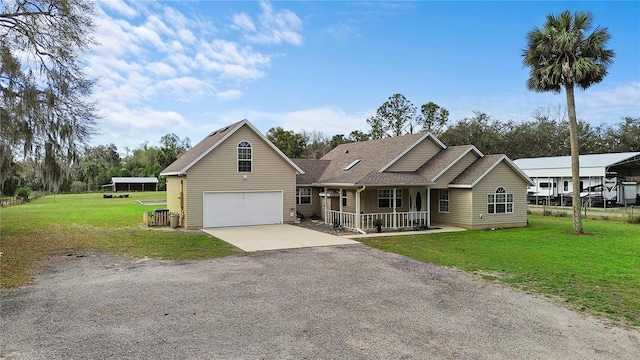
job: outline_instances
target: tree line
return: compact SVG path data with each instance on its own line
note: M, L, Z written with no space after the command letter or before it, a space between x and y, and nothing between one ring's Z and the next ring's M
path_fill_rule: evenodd
M167 134L161 137L158 146L152 146L147 142L132 150L125 148L125 153L122 157L115 144L101 145L86 148L78 155L77 160L62 168L63 175L58 182L51 182L46 175L46 169L43 164L35 159L28 159L24 161L14 163L2 184L2 194L13 196L19 188L26 188L36 191L67 192L75 193L101 190L102 186L110 183L112 177L158 177L161 171L176 160L191 147L189 138L182 139L174 134ZM159 177L159 189L164 190L166 186L165 178Z
M344 134L328 135L320 131L312 130L293 131L273 126L265 136L289 158L319 159L340 144L430 131L448 146L473 144L484 154L505 154L512 159L533 157L562 156L570 154L569 130L567 125L566 112L563 108L537 110L532 115L532 120L520 121L500 121L481 111L476 111L473 116L450 123L446 109L432 102L423 105L420 113L410 110L416 108L403 95L395 94L379 108L376 114L365 120L371 126L368 132L356 130ZM190 138L182 139L174 133L162 136L157 146L153 146L147 141L133 150L126 148L122 156L114 144L86 147L77 155L76 160L61 167L59 180L55 182L48 177L46 164L33 158L13 163L2 184L2 194L11 195L21 186L40 191L71 192L98 191L114 177L158 177L162 170L191 148ZM582 121L578 122L580 154L640 151L640 118L626 117L616 124L594 126ZM165 179L159 176L159 189L165 189Z
M329 136L321 132L303 130L297 133L292 130L286 130L281 127L275 127L268 130L267 136L283 153L291 158L303 158L318 159L338 145L344 143L363 141L420 132L431 132L448 146L463 145L474 145L485 154L505 154L512 159L569 155L571 151L569 128L565 109L561 107L554 109L538 109L532 115L532 119L519 121L514 120L500 121L481 111L475 111L473 116L464 118L452 123L448 119L449 111L430 101L421 107L421 112L417 113L415 106L401 94L395 94L379 107L375 115L366 120L371 128L366 132L355 130L347 134L340 134ZM584 121L578 121L577 126L580 143L580 154L640 151L640 118L626 117L614 125L604 124L593 126Z

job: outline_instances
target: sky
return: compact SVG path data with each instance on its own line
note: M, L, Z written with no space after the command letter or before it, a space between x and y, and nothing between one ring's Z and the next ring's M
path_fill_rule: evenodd
M417 107L431 101L449 110L451 123L474 116L474 111L482 111L498 121L530 121L535 110L553 111L566 103L565 94L537 93L525 89L529 70L522 65L522 52L526 45L526 34L535 27L542 27L548 14L566 10L592 12L595 26L607 27L612 37L607 46L617 52L606 79L584 91L576 91L577 118L596 126L617 124L625 117L640 117L640 1L554 1L467 1L145 1L97 0L95 16L97 45L86 55L87 75L96 80L94 96L100 110L99 128L89 145L115 144L121 153L145 143L156 147L164 134L173 133L182 139L189 137L193 146L213 131L245 118L264 133L276 126L295 131L319 131L329 136L369 130L366 120L393 94L401 93Z

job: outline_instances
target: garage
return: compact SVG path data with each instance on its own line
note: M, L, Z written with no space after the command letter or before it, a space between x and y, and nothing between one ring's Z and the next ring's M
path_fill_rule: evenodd
M241 226L252 225L283 224L283 191L243 191L239 192L203 192L203 228L214 227Z

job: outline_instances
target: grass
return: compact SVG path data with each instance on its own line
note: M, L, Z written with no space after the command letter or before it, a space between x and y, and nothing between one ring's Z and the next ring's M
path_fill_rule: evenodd
M0 209L0 287L9 288L26 284L32 280L31 273L45 255L62 252L98 250L115 254L162 259L200 259L225 256L242 252L223 242L199 231L157 230L141 227L143 212L164 206L137 205L136 200L166 200L166 192L131 193L129 198L102 199L102 194L49 195L25 204Z
M579 236L571 234L571 217L565 218L529 215L530 227L492 231L482 230L454 233L387 237L360 239L363 243L376 248L409 256L421 261L458 268L479 274L486 279L504 282L521 289L560 299L572 308L613 319L634 326L640 326L640 226L626 223L585 220L584 227L587 235Z

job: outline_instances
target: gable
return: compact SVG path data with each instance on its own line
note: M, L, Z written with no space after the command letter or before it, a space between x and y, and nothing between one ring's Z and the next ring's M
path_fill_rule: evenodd
M494 193L497 187L502 187L509 193L519 193L526 194L526 190L527 182L520 176L508 165L503 161L501 161L484 177L474 186L474 192L485 194Z
M449 168L436 179L435 183L437 187L446 188L452 180L453 180L464 171L479 158L478 154L472 151L469 151L458 161Z
M492 170L499 165L504 165L508 167L512 173L520 178L525 184L533 185L532 180L505 155L496 154L498 155L487 155L479 158L449 184L450 187L466 188L472 188L480 181L490 174L492 174Z
M195 146L184 154L161 172L160 176L177 175L182 175L220 145L225 143L227 139L241 129L253 132L255 136L268 146L286 162L299 173L305 173L264 136L247 120L243 120L215 131L207 136Z
M215 148L215 150L210 152L191 167L187 172L188 176L195 172L204 170L208 172L213 168L216 177L231 175L235 176L238 172L238 144L245 141L251 145L252 161L252 170L250 174L274 174L272 175L295 173L295 171L282 156L269 145L262 137L247 126L243 126L233 133Z
M442 149L440 145L436 143L432 137L430 135L416 145L385 169L384 171L395 172L411 172L415 171L427 161L430 159Z

